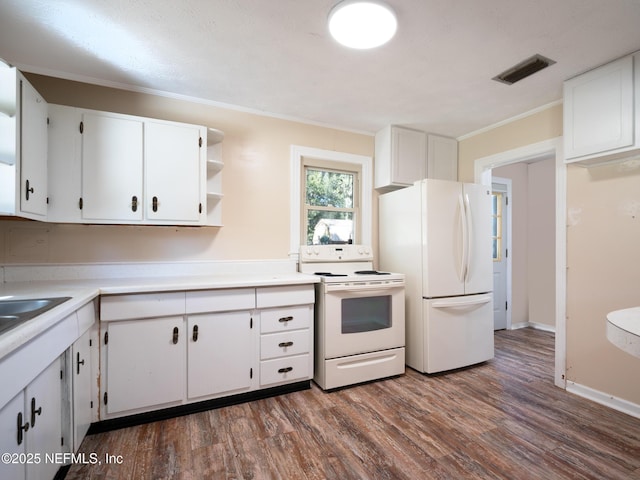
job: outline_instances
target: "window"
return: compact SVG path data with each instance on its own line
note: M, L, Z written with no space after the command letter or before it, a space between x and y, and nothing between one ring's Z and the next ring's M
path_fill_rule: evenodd
M492 194L492 229L493 251L493 260L497 262L502 260L501 256L503 235L502 234L502 217L503 213L502 208L502 199L503 193L494 191Z
M305 165L316 169L342 173L347 172L356 172L357 178L354 182L353 203L353 243L372 245L372 225L373 159L369 156L348 153L332 150L327 150L295 145L291 145L290 157L291 188L290 193L290 257L297 259L300 246L307 244L307 226L305 209L306 201L306 178Z
M352 165L342 165L336 162L326 162L304 158L303 162L304 188L302 203L302 234L301 243L308 245L357 243L359 236L359 184L360 170Z

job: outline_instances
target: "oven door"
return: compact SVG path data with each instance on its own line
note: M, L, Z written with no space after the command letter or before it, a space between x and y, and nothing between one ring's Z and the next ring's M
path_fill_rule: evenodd
M404 282L388 283L373 282L365 284L325 284L324 342L326 359L399 347L404 347L405 341Z

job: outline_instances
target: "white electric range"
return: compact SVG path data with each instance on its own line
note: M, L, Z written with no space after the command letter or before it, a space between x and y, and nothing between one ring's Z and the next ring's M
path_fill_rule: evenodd
M373 254L370 246L346 244L342 245L312 245L300 247L299 256L299 272L317 275L322 279L316 286L315 331L315 356L314 381L325 390L401 374L405 372L405 320L404 275L400 273L380 272L373 269Z

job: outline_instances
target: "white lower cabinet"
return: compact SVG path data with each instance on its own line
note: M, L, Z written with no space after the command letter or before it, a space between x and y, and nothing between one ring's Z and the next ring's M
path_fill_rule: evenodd
M53 460L56 453L61 453L62 422L61 417L62 406L61 401L61 363L59 358L51 364L0 410L0 453L11 455L0 464L0 478L16 480L25 479L53 479L61 464Z
M184 327L184 316L171 316L171 317L110 322L107 327L105 344L107 352L106 361L106 386L103 399L107 414L145 410L167 406L180 403L183 398L186 343L186 333Z
M102 350L101 355L100 385L103 404L99 419L103 420L249 392L263 388L308 380L313 377L313 324L314 286L309 284L271 287L219 289L161 293L110 295L101 297Z
M250 312L227 312L223 313L197 314L188 316L188 329L189 333L187 359L188 364L187 375L187 395L190 400L225 393L233 394L248 391L252 385L254 359L254 347L253 320Z

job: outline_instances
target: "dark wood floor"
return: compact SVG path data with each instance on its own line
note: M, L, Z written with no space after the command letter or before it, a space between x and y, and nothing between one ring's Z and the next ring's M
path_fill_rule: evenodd
M445 375L426 376L409 369L404 376L327 393L317 388L262 400L120 430L88 436L80 449L85 453L122 455L123 464L74 465L67 474L67 480L108 479L408 479L640 479L640 420L565 392L553 385L553 334L530 329L496 333L496 359L485 364Z

